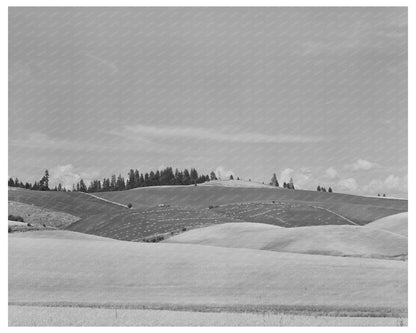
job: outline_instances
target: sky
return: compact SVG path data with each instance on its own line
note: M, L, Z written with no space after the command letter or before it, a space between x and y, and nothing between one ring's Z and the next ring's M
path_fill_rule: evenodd
M283 8L236 8L75 8L9 8L9 176L32 182L41 178L45 169L49 170L52 186L60 182L69 187L82 178L87 181L120 173L125 176L130 168L145 172L169 166L180 169L193 167L205 174L213 170L225 178L231 175L267 183L275 172L281 184L293 177L296 188L315 189L319 185L333 188L337 192L370 195L385 193L389 196L407 197L408 153L407 9L403 7L362 8Z

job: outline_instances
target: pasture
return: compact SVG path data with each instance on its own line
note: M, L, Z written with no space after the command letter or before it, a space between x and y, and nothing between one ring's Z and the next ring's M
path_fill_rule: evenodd
M314 191L290 190L269 187L257 188L210 186L202 186L158 187L149 187L117 192L106 192L96 193L96 195L109 200L125 204L131 202L134 208L152 207L158 204L168 204L174 206L202 208L232 204L247 203L269 203L273 201L282 203L299 204L326 208L351 220L358 224L365 224L385 216L407 211L408 207L407 200L365 197L336 193L326 193Z
M113 193L100 193L107 201L81 193L45 192L22 190L9 190L9 201L29 217L53 212L57 216L75 216L81 219L63 227L68 230L48 230L9 234L9 325L210 325L227 322L231 325L407 325L407 217L407 201L345 196L313 192L293 191L265 188L245 188L189 186L142 189ZM127 199L134 203L132 210L108 201L115 201L124 205ZM373 221L374 217L390 213L399 214ZM157 243L141 242L155 239L164 241ZM182 195L191 201L186 205ZM157 317L163 312L164 318Z
M327 256L186 244L159 243L155 244L128 242L114 240L64 231L46 231L42 232L9 234L9 305L16 305L136 308L194 311L216 311L247 312L265 311L303 314L398 317L407 315L407 263L401 261Z
M331 225L288 228L277 227L272 225L256 223L228 223L189 231L168 239L167 242L171 243L194 244L238 248L244 248L273 251L324 255L403 260L407 258L408 248L408 242L406 237L381 230L364 226L340 225Z
M319 225L366 224L382 217L407 211L407 201L362 197L333 193L326 193L298 190L294 191L268 187L260 188L252 188L208 186L179 186L177 187L161 187L143 188L119 192L94 193L95 197L82 193L47 192L24 190L9 190L9 200L29 205L34 209L43 209L71 215L80 218L76 222L66 225L66 229L117 239L139 241L161 235L165 238L186 230L230 222L255 222L287 227L293 227ZM109 202L113 201L125 205L131 202L133 206L132 210ZM166 207L158 207L159 203Z

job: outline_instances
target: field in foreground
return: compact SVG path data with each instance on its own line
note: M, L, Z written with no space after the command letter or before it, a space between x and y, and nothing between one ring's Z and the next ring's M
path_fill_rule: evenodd
M201 312L157 310L122 309L66 307L9 306L9 326L137 326L196 326L251 326L407 326L408 318L382 317L350 317L316 316L278 313L278 314L266 312L262 313Z
M264 312L298 314L403 317L407 317L407 263L401 261L353 258L275 252L258 250L226 248L196 245L159 243L151 244L119 241L65 231L44 231L9 234L9 305L62 306L78 306L197 311Z

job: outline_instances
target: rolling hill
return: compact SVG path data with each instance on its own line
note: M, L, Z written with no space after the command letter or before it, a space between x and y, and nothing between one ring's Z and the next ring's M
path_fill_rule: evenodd
M68 226L68 230L81 232L123 240L133 240L138 241L161 234L168 235L199 227L230 222L255 222L287 227L293 227L317 225L366 224L382 217L407 211L407 201L362 197L342 194L295 190L286 190L279 188L255 188L216 186L174 186L170 187L150 187L118 192L106 192L94 193L95 197L80 192L47 192L18 189L9 190L9 200L23 203L73 215L81 219ZM125 205L132 202L133 210L110 202ZM157 206L164 203L164 207Z
M408 237L408 214L406 211L405 213L401 213L385 217L377 220L368 224L367 226L372 228L379 229L391 232L396 234L401 235Z
M9 305L72 306L166 309L208 311L262 311L384 316L407 315L407 263L402 261L352 258L205 246L190 244L159 243L155 244L127 242L113 240L64 231L45 231L9 234Z
M266 224L256 223L229 223L192 230L170 238L165 242L205 245L235 248L243 248L284 252L341 256L390 259L403 259L407 257L408 250L407 238L384 231L363 226L341 225L312 226L308 227L284 228Z

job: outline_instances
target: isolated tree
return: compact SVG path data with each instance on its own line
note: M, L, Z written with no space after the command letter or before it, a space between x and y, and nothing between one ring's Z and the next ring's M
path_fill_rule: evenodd
M212 180L217 180L217 179L216 175L214 171L213 170L210 174L211 181Z
M272 179L271 177L270 185L273 186L277 187L279 186L277 178L275 173L274 172Z
M328 190L328 192L332 193L333 191L331 187L329 187Z
M321 188L319 184L317 187L317 191L321 191Z
M287 188L287 184L288 183L284 182L283 187L286 188Z
M294 184L292 176L289 181L289 188L291 189L295 189Z
M386 197L386 194L383 194L383 197Z
M57 190L60 191L62 191L62 186L60 182L58 185L58 186Z
M234 179L233 175L230 175L229 179L231 180L235 180Z
M40 190L44 191L48 191L49 189L49 174L48 170L45 170L45 174L44 175L40 181L39 187L40 185Z

